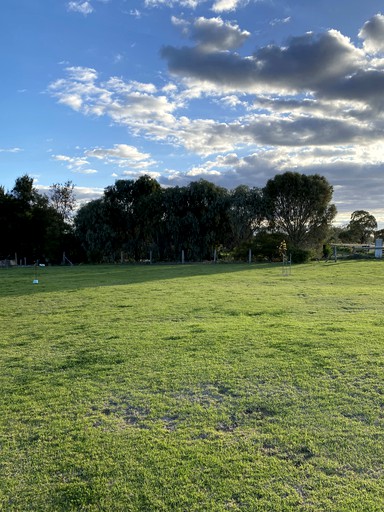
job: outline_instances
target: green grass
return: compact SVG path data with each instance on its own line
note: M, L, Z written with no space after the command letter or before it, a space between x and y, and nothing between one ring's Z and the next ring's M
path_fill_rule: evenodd
M294 511L359 512L384 510L384 365L383 338L384 316L384 263L379 261L294 265L291 276L283 276L279 265L106 266L38 269L39 284L33 284L33 268L0 269L0 511L186 511L219 512L230 511Z

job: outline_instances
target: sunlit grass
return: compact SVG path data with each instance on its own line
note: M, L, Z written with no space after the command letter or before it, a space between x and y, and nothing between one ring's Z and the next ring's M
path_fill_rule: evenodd
M310 264L293 267L291 276L283 276L279 265L106 266L38 269L39 284L33 285L33 269L23 268L0 271L1 370L0 437L1 462L0 511L229 511L380 511L384 509L384 395L383 364L384 288L380 285L384 272L382 261Z

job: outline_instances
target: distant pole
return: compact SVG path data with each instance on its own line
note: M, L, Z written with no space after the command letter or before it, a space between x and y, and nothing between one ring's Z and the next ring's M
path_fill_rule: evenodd
M185 263L185 259L184 250L182 250L181 255L182 264L183 264Z
M250 247L248 255L248 263L251 264L252 260L252 251Z
M382 258L383 248L383 239L376 239L375 242L375 257L378 258Z
M217 251L218 250L214 249L214 263L218 262L217 261Z

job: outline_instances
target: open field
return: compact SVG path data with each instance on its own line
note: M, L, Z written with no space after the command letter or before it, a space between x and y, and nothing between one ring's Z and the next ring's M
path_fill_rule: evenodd
M354 261L293 266L291 276L283 277L280 265L105 266L39 269L39 284L33 285L34 274L31 268L0 269L0 452L0 511L166 511L204 512L245 511L294 511L359 512L384 510L384 261Z

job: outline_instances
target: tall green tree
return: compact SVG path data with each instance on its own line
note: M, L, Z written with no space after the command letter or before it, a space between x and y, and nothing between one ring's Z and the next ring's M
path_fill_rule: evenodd
M5 190L2 186L0 189L0 259L7 259L5 258L13 259L16 251L16 241L17 235L16 226L17 204L16 199L5 191Z
M188 209L186 219L190 227L190 235L188 242L190 255L194 260L211 259L215 248L222 244L226 239L230 231L230 221L229 216L230 200L228 190L203 179L196 182L191 182L187 188L187 199Z
M74 192L74 188L75 186L71 180L69 180L63 183L55 183L50 186L50 196L49 194L50 203L53 207L60 215L64 222L70 222L76 205L76 200Z
M180 259L181 251L187 247L187 238L192 237L196 228L191 223L188 218L189 207L188 202L188 191L186 187L181 187L177 186L167 188L162 191L161 201L162 203L161 208L162 214L159 226L158 237L159 257L164 260L170 260L174 261Z
M180 259L181 251L184 250L186 259L190 261L199 261L212 258L215 249L226 242L230 236L231 225L229 217L230 199L228 190L205 180L200 180L183 187L174 187L163 190L162 197L162 216L160 224L161 235L160 240L161 255L166 259Z
M317 175L308 175L291 172L287 172L276 176L268 181L263 191L266 207L267 217L270 227L286 234L290 245L294 248L301 248L321 243L326 236L327 231L336 214L336 207L331 203L333 188L324 177Z
M367 211L363 210L356 210L351 214L351 218L347 229L350 234L350 238L361 243L367 243L370 239L377 228L377 223L376 218Z
M117 180L114 185L106 188L104 192L104 197L106 212L110 226L114 233L115 244L118 251L124 250L131 257L137 260L148 257L148 250L156 240L159 221L161 217L161 188L159 183L148 175L144 175L137 180Z
M232 248L251 241L255 233L260 227L265 217L265 211L262 190L258 188L251 188L245 185L240 185L230 192L230 204L229 215L231 226L231 239L229 243L231 249Z
M21 207L26 208L31 207L36 204L42 200L42 196L38 193L37 189L33 185L34 179L26 174L16 179L15 184L11 192L11 194L19 203Z
M100 198L89 202L82 206L78 211L74 221L75 229L75 233L84 251L88 261L93 263L108 262L114 262L117 256L116 243L116 234L111 225L109 215L109 211L103 198Z
M6 193L3 188L0 194L0 233L1 237L0 248L0 257L13 257L16 252L18 259L27 258L28 261L42 259L53 261L60 259L61 245L61 237L64 227L63 221L58 213L50 205L47 197L37 191L33 183L34 179L26 174L16 179L13 189Z

